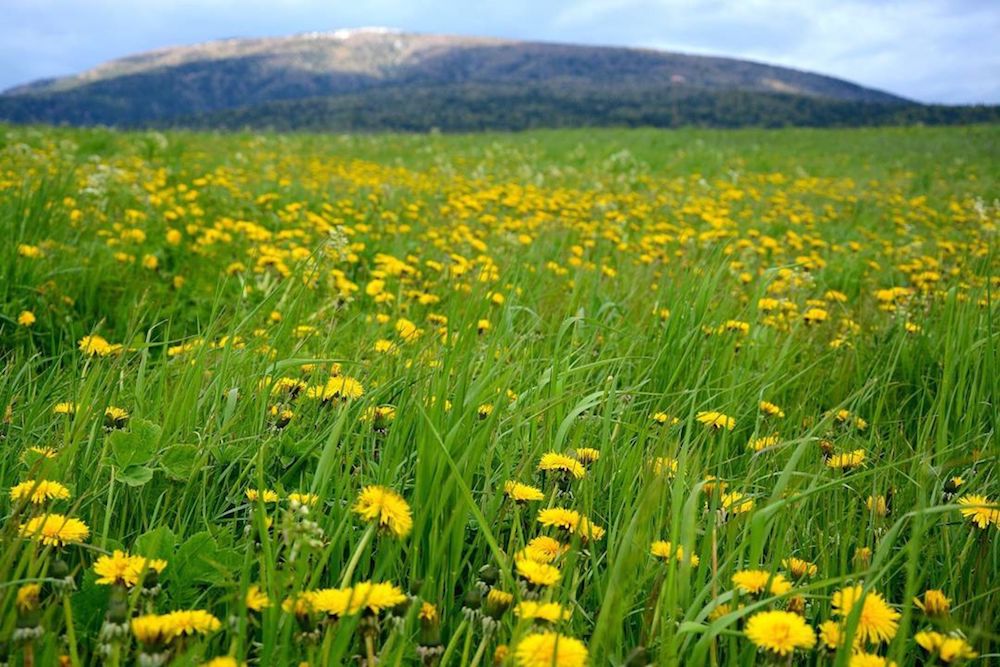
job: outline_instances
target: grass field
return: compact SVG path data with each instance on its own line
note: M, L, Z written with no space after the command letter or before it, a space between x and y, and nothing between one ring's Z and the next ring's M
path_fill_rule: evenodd
M0 480L4 485L0 553L0 662L11 664L339 665L847 665L996 664L1000 607L1000 478L998 474L1000 131L997 127L823 131L569 131L467 136L166 135L0 127Z

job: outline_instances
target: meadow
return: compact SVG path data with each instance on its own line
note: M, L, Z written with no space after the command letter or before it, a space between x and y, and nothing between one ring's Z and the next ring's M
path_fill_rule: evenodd
M1000 127L847 130L591 130L469 135L279 135L117 132L0 126L0 635L0 663L11 665L559 665L812 665L862 667L996 663L1000 606L1000 479L998 475Z

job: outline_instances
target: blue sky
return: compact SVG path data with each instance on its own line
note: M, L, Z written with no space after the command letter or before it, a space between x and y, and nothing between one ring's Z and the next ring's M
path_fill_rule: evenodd
M489 36L593 44L639 46L746 58L829 74L926 102L959 103L1000 103L1000 0L912 0L890 1L832 0L527 0L435 0L417 3L398 0L65 0L0 0L0 89L39 78L74 73L113 58L154 48L230 37L279 35L310 31L369 26L387 26L410 31Z

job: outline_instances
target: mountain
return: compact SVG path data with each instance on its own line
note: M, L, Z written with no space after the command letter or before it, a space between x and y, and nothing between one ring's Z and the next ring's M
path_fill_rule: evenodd
M578 125L703 125L862 124L925 114L925 107L893 95L830 77L741 60L680 54L646 49L583 46L484 38L413 34L381 28L312 33L280 38L222 40L191 46L163 49L115 60L77 75L28 83L0 93L0 119L13 122L134 127L255 127L327 130L466 130Z

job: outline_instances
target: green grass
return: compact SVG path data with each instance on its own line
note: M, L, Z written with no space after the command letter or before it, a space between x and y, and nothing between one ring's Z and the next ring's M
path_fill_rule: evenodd
M115 587L95 584L94 561L114 549L168 561L153 599L132 590L119 616L204 608L222 621L220 630L161 647L177 665L228 655L259 665L345 664L372 649L381 664L420 664L421 602L437 606L446 664L490 664L498 644L515 648L534 628L506 611L494 632L462 610L470 594L488 587L531 596L513 569L514 553L546 530L534 519L546 505L576 509L607 530L601 540L566 539L560 582L539 594L573 610L558 630L587 644L593 664L752 665L768 661L742 633L747 617L766 609L800 608L813 628L832 618L831 594L851 583L883 596L901 615L891 642L864 647L903 666L928 664L913 635L927 629L961 633L987 664L996 659L1000 517L980 530L954 504L968 494L998 498L998 382L997 128L722 131L559 131L461 136L160 135L87 130L0 127L0 407L8 406L0 434L0 479L8 488L26 480L58 480L73 492L49 509L82 520L91 530L84 543L44 548L18 527L41 509L4 497L0 558L0 640L9 664L100 664L100 645L109 646L108 664L134 664L141 649L132 637L108 643L99 637ZM390 614L296 619L280 602L302 591L340 586L353 559L350 582L389 580L414 596ZM412 508L413 527L405 538L370 530L351 509L363 487L374 483L396 490ZM734 593L731 575L746 568L782 572L789 556L811 561L818 571L782 596L758 598ZM321 388L335 371L365 386L354 401L328 401L271 392L279 377ZM536 471L542 454L599 449L582 480L562 481ZM927 589L942 589L952 604L947 618L928 618L910 601ZM709 476L754 500L747 514L724 513ZM699 557L699 566L651 557L649 544L663 538ZM508 479L539 487L547 499L518 507L503 495ZM851 651L797 651L793 664L848 665ZM865 464L845 473L826 466L823 451L865 451ZM88 358L77 343L95 333L123 349ZM293 491L317 493L307 525L285 499ZM695 419L703 411L719 411L735 419L734 429L711 430ZM254 613L242 602L250 585L258 584L274 604ZM42 585L38 604L18 609L15 594L32 581ZM126 409L129 422L108 429L103 414L110 405ZM246 489L274 489L280 504L249 502ZM374 406L393 406L396 418L376 424L364 415ZM747 442L774 434L780 444L754 454ZM867 497L889 497L887 517L868 510ZM675 459L675 474L655 474L655 457ZM909 289L887 307L876 292L894 287ZM404 317L421 331L408 341L395 326ZM780 420L760 413L762 399L784 409ZM62 401L77 404L73 417L52 413ZM820 307L828 319L810 324L803 314ZM378 340L393 341L395 355L374 350ZM377 278L385 283L380 298L365 290ZM650 417L660 411L678 420L661 426ZM956 494L945 491L952 477L965 480ZM58 585L65 564L74 586ZM287 425L271 411L295 413Z

